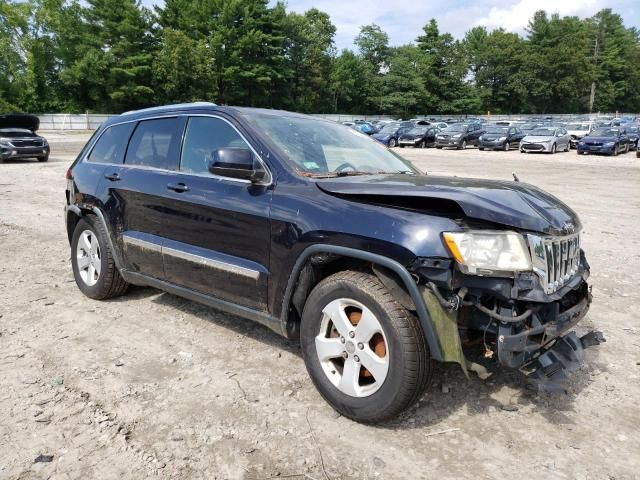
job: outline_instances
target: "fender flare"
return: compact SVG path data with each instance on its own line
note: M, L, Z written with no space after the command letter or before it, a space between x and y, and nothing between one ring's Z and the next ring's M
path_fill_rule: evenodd
M291 276L289 278L282 303L281 318L281 326L284 337L286 336L289 305L299 275L307 259L312 255L318 253L329 253L362 260L385 267L396 273L405 286L415 305L417 314L433 359L439 361L443 359L442 352L432 320L423 298L414 279L403 265L393 259L369 252L341 246L316 244L308 247L300 254L294 265Z

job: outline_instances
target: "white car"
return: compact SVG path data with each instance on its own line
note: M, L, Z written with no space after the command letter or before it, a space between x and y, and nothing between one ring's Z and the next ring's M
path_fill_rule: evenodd
M570 148L570 136L564 127L559 127L546 126L542 127L538 127L527 134L520 143L520 152L525 153L535 152L556 153L558 150L568 152Z
M566 124L565 127L567 131L570 136L570 142L571 148L576 148L578 141L584 137L592 132L595 127L595 122L588 121L584 122L575 122Z

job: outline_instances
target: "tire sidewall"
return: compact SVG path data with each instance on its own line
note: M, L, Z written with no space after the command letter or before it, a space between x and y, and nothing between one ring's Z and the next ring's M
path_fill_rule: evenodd
M377 301L367 293L353 285L340 280L337 285L323 285L312 292L305 306L301 326L301 344L304 361L313 382L323 398L341 413L349 417L356 417L363 422L368 418L374 418L387 409L393 404L396 394L401 387L404 376L401 372L406 366L403 358L401 346L389 315ZM389 368L386 379L376 392L366 397L352 397L341 392L330 381L323 370L317 355L315 345L315 338L318 334L321 320L323 308L332 301L341 298L349 298L362 303L374 313L381 324L387 342L389 353Z
M106 241L99 230L95 225L95 220L89 216L82 219L77 223L72 237L71 250L71 260L74 278L79 289L87 296L91 298L102 298L104 290L108 288L106 284L107 278L106 272L108 271L108 256L107 251L109 247ZM97 281L94 285L90 286L83 281L80 275L77 263L77 247L80 236L85 230L90 230L98 241L101 255L100 256L101 267L99 277Z

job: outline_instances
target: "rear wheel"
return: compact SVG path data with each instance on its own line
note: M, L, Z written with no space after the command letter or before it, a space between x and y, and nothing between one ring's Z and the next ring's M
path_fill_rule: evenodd
M102 300L122 295L126 292L128 285L122 278L117 268L109 245L107 233L102 223L93 216L87 216L80 220L76 226L72 239L71 250L71 257L74 276L78 288L87 296L94 299Z
M359 422L372 423L391 419L420 399L429 381L431 372L430 354L417 318L398 303L374 274L356 271L343 271L324 279L313 289L304 307L301 326L301 345L305 364L313 382L324 399L341 414Z

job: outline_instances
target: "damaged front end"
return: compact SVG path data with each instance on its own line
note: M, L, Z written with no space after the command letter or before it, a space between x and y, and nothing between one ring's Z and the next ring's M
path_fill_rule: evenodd
M454 258L417 258L409 269L418 282L421 293L426 304L443 353L443 360L460 364L464 371L474 370L483 378L488 374L481 365L468 361L463 352L463 347L476 345L484 348L484 355L501 365L523 371L540 391L551 392L561 390L569 372L579 368L584 358L584 349L606 341L600 332L590 332L580 338L571 330L588 312L592 297L588 284L589 266L581 249L578 234L550 237L508 232L523 237L521 242L515 237L501 243L503 249L513 248L505 262L503 251L492 261L497 265L493 269L482 244L488 245L487 235L479 239L460 238L452 245L443 238ZM511 265L515 271L507 270Z

